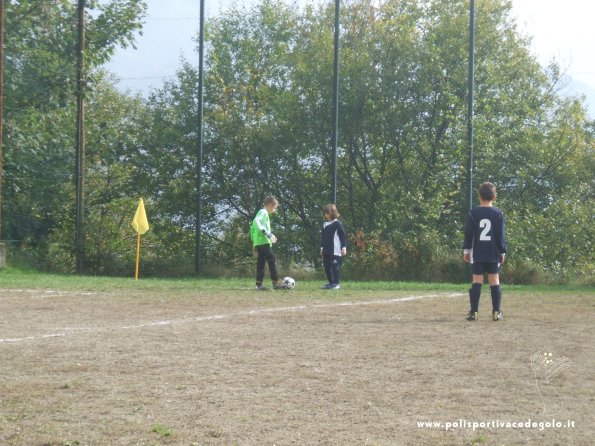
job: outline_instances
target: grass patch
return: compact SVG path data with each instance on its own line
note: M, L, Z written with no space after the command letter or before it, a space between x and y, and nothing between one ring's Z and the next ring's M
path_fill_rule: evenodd
M153 425L152 432L158 434L159 436L164 438L169 437L173 435L173 429L167 427L160 424Z
M198 277L176 278L141 278L137 281L132 278L54 274L8 266L0 270L0 289L43 289L109 291L119 290L160 291L171 293L172 291L205 293L212 292L253 291L253 278L206 278ZM349 297L371 292L394 292L398 291L411 292L448 292L467 293L469 284L434 283L386 281L343 281L341 291L323 292L327 296L338 296ZM508 285L503 277L503 293L558 294L562 293L585 294L595 294L595 288L587 285ZM297 287L287 293L318 292L324 281L318 280L297 280ZM483 288L489 290L487 282Z
M471 444L474 445L478 444L483 443L487 440L486 436L479 434L478 436L473 439L472 438Z

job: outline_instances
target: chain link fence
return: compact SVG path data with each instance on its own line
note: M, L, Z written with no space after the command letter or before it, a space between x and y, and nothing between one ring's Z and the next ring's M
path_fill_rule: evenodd
M272 224L279 241L275 248L282 270L320 273L319 239L322 222L321 208L333 198L335 4L341 4L336 202L350 237L350 255L344 266L345 277L370 279L465 280L465 267L460 257L462 226L468 210L468 111L470 2L450 0L415 1L385 0L309 1L255 0L247 2L205 0L204 95L200 102L199 59L200 0L86 0L84 82L77 83L77 1L3 1L5 16L3 59L4 85L0 240L5 243L9 261L54 271L76 272L81 254L84 273L130 275L135 261L135 235L130 224L140 197L144 199L151 230L143 236L142 274L194 275L198 258L212 274L250 274L254 268L249 224L267 195L275 195L281 204ZM517 255L508 262L522 282L531 263L534 282L551 273L562 280L593 269L592 259L571 247L592 245L591 227L592 209L585 205L592 194L592 128L578 101L556 95L560 69L541 67L528 49L529 42L518 35L508 1L490 0L478 3L476 73L474 186L489 180L499 185L498 198L511 220L510 231ZM77 97L84 96L84 145L82 222L77 221ZM535 255L535 239L543 246L558 246ZM544 220L557 223L558 232L545 229ZM78 230L82 231L83 250L77 250Z
M164 267L157 259L166 251L182 245L181 253L170 255L183 257L181 273L190 272L193 261L192 242L195 208L194 197L186 196L195 192L196 169L189 168L195 163L193 152L199 125L194 115L177 129L185 141L167 149L163 141L125 141L134 132L149 133L153 129L141 127L155 124L154 117L143 119L140 115L154 111L165 97L186 93L191 113L196 110L200 12L200 1L168 1L148 0L140 29L127 14L142 11L142 7L126 9L115 2L86 2L85 99L84 123L85 137L83 176L84 194L84 255L88 271L114 273L131 259L127 252L133 235L124 235L125 243L107 243L106 239L121 238L136 201L143 194L177 195L176 185L156 188L138 186L139 176L123 174L143 169L131 157L156 150L171 150L169 156L185 165L171 168L187 189L177 206L186 206L184 212L165 210L166 216L180 228L182 241L153 240L162 252L154 258L154 272ZM76 133L77 1L42 5L38 2L6 3L5 53L6 82L4 112L4 136L0 239L6 243L12 259L43 268L70 271L76 268L76 216L77 146ZM246 261L232 252L238 247L224 226L232 220L240 218L243 225L258 207L264 195L280 191L279 187L265 185L248 203L231 205L224 200L209 203L203 236L207 240L200 256L221 256L210 251L222 249L230 251L225 261L242 264ZM204 1L205 24L216 28L224 20L258 15L259 2ZM307 4L318 7L318 2L280 1L298 15ZM204 125L206 138L215 126L206 115ZM127 20L127 30L112 24L116 19ZM117 222L117 228L100 226L108 218ZM207 52L212 66L214 54L207 37ZM258 143L268 144L269 152L277 142L266 138ZM148 197L149 210L158 197ZM207 193L218 186L206 184ZM219 248L208 246L209 242L218 244ZM334 26L330 20L327 32Z

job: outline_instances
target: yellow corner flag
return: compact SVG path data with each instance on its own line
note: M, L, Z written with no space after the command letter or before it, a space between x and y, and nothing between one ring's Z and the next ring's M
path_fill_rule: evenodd
M131 223L134 229L137 233L136 259L135 270L135 281L139 280L138 279L139 268L140 248L140 236L145 233L149 230L149 226L145 210L143 199L141 198L139 202L138 206L133 219Z
M135 230L139 235L145 233L149 230L149 226L145 210L143 199L141 198L138 205L136 212L132 221L132 225Z

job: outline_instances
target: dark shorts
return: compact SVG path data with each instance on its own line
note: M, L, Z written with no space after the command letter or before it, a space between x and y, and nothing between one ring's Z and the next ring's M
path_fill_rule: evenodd
M495 274L500 272L500 263L484 262L474 262L472 265L472 273L478 275L486 273L491 274Z

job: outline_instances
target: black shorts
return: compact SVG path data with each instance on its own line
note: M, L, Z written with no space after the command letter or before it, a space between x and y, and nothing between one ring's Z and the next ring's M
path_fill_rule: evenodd
M495 274L500 272L500 263L484 262L474 262L472 265L472 273L478 275L486 273L491 274Z

